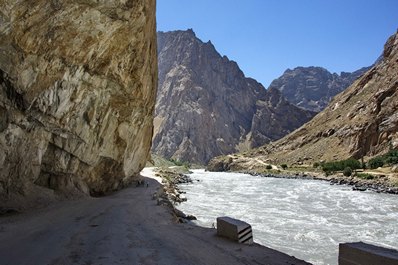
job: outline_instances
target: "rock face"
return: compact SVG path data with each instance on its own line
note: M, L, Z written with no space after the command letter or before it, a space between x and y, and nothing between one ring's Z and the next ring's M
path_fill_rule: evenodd
M347 88L358 78L372 67L364 67L352 73L343 72L339 75L335 73L331 73L325 69L320 67L298 67L292 70L286 70L282 76L276 79L271 83L270 88L275 88L282 92L282 93L289 102L295 105L308 110L319 112L327 106L333 97Z
M155 101L157 76L155 0L125 1L108 1L78 0L56 1L0 0L2 11L0 15L0 194L2 205L11 204L21 198L43 195L85 193L98 194L117 189L129 183L145 164L151 144L153 113Z
M266 161L270 163L307 164L312 164L313 162L339 160L351 157L359 159L363 156L371 157L385 153L391 148L398 149L398 33L389 38L385 46L382 60L357 80L346 90L335 97L325 110L321 112L309 122L294 132L275 142L252 151L244 155L239 155L217 158L212 161L212 167L228 169L235 168L245 168L245 164L262 163Z
M262 85L250 78L246 78L235 62L229 60L226 56L222 57L215 49L211 42L204 43L196 37L192 30L186 31L158 32L159 86L155 118L155 129L152 149L154 153L167 158L171 158L203 164L213 157L222 154L226 154L254 147L279 138L298 127L311 118L313 113L302 110L288 103L277 90L267 92Z

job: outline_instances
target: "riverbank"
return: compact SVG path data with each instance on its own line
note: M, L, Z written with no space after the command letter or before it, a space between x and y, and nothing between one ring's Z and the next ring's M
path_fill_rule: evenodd
M146 169L142 172L143 180L142 185L127 188L108 196L96 198L84 198L72 201L59 202L42 209L0 218L0 255L2 263L9 264L136 264L148 265L155 264L197 265L208 264L309 264L293 257L257 244L249 246L236 243L216 236L214 229L200 227L188 224L177 224L169 207L160 206L154 196L162 187L159 180L150 169Z
M334 185L347 185L352 186L354 190L364 191L369 190L377 192L393 194L398 194L398 175L397 166L384 167L370 170L368 169L364 170L360 169L355 171L348 177L343 175L343 172L336 172L332 174L327 174L321 170L320 166L316 167L307 163L289 165L281 163L278 164L274 161L265 157L247 157L237 154L222 156L214 158L208 163L206 170L216 172L235 172L244 173L266 177L285 178L311 179L328 181Z
M364 191L368 191L366 190L382 193L394 194L398 195L398 186L394 186L389 183L387 178L384 174L379 176L377 175L372 177L372 179L364 179L359 177L353 176L347 177L340 174L326 175L321 173L309 172L293 172L285 171L265 173L261 173L254 171L239 171L237 172L255 176L266 177L278 178L297 179L308 179L315 180L328 181L332 185L344 185L351 186L353 190Z

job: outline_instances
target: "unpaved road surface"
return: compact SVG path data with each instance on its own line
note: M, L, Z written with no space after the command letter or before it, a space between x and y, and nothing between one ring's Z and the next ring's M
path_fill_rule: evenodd
M84 199L58 203L44 209L17 215L0 218L0 265L39 265L52 264L56 265L71 264L162 264L167 265L212 264L216 265L227 264L308 264L281 253L258 245L246 246L238 244L216 236L214 229L202 228L187 224L175 224L169 209L163 206L157 206L156 200L152 200L152 196L161 185L154 178L146 178L149 187L131 187L106 197ZM153 172L145 169L142 174L151 177Z

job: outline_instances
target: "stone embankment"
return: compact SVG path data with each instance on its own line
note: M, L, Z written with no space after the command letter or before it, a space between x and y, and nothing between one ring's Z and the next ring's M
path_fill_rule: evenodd
M175 170L171 169L158 169L155 175L162 179L163 188L161 189L153 195L153 198L157 200L157 205L165 205L171 208L178 222L182 223L186 223L190 220L196 220L196 217L192 215L187 215L181 211L176 208L175 209L175 205L187 201L185 194L178 186L180 184L193 183L192 179L188 176Z
M328 181L332 185L343 185L352 186L352 190L364 191L368 190L380 193L398 194L398 186L393 186L388 183L386 175L380 175L371 180L363 179L354 176L350 177L344 177L336 174L336 175L325 176L325 175L319 173L309 172L292 173L292 172L285 173L281 172L280 174L272 173L260 173L248 171L241 173L249 174L253 176L268 177L276 178L299 179L304 179L319 180Z

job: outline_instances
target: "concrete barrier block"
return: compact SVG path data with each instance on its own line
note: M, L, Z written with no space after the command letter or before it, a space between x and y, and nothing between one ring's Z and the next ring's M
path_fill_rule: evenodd
M345 243L339 244L339 265L398 265L398 250L390 249L360 242L356 242L354 243Z
M231 239L240 243L248 244L252 244L253 242L253 238L251 225L247 223L240 220L235 219L228 217L218 217L217 220L217 235Z

